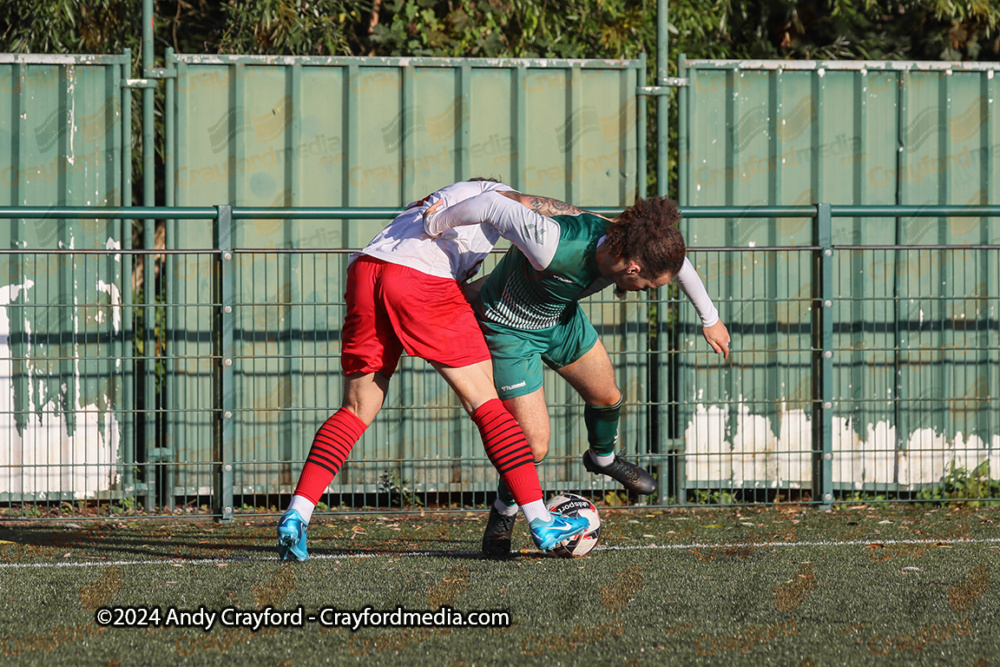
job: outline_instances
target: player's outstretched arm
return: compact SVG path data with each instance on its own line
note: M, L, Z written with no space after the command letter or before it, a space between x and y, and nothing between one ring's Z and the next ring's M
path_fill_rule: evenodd
M495 227L501 236L515 244L537 270L544 270L554 257L561 233L558 223L550 218L535 212L496 191L484 193L444 208L436 205L429 207L424 213L424 232L433 238L448 230L458 226L487 223Z
M704 335L706 340L715 352L722 354L728 360L729 354L730 333L719 317L718 311L708 294L703 282L689 259L685 258L683 266L676 276L678 285L694 306L702 322Z

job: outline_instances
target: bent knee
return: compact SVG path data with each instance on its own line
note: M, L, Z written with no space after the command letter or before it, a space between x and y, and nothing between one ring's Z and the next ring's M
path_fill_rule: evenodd
M547 437L544 441L537 440L533 441L530 437L528 440L529 447L532 453L533 458L536 463L542 461L547 456L549 448L549 441Z
M586 401L587 405L594 408L615 408L620 407L623 403L623 394L616 389L612 392L602 394L595 396L590 400Z

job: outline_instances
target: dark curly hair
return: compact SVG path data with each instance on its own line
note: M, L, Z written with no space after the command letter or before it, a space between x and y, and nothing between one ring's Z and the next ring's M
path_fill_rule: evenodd
M675 277L682 267L686 251L684 239L677 227L681 215L676 202L666 197L652 197L647 199L641 199L621 213L607 230L605 246L610 253L627 261L635 261L642 269L640 276L653 278L670 271Z

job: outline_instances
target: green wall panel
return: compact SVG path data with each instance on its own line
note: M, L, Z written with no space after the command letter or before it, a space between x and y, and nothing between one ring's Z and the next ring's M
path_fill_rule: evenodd
M0 219L0 236L10 249L30 252L0 255L0 441L0 499L91 499L131 483L132 470L124 465L134 453L122 448L122 432L131 417L122 402L123 381L131 372L131 364L123 358L124 302L133 257L119 254L42 254L56 249L112 250L123 247L120 221L82 218ZM122 174L130 155L122 150L122 78L127 73L128 56L40 56L0 54L0 206L121 206L123 193Z
M998 149L995 64L745 61L682 61L682 74L690 80L681 95L681 162L679 194L682 205L929 204L984 204L997 201L1000 190L992 172ZM1000 387L995 367L998 343L996 302L1000 291L990 249L941 249L861 248L865 246L996 244L999 223L994 218L906 218L834 218L834 299L826 315L834 317L834 482L839 488L872 491L913 488L939 481L952 463L970 469L996 455L1000 444L995 416L988 406ZM677 447L686 451L691 485L715 487L809 487L813 481L810 465L781 466L783 452L814 450L813 400L819 397L814 366L819 345L815 308L822 287L810 266L816 251L784 249L815 242L810 219L688 220L683 227L690 246L731 246L744 251L691 253L734 337L734 363L722 366L710 355L683 350L679 361ZM693 310L681 306L678 323L682 344L701 336Z

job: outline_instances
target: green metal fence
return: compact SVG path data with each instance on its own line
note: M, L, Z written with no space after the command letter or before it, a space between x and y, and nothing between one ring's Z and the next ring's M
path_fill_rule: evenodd
M808 244L774 247L692 247L690 251L734 336L733 355L728 364L710 355L698 329L680 316L692 306L665 291L647 302L588 299L586 309L603 317L601 335L618 334L624 344L608 346L617 369L667 369L667 385L622 382L628 403L621 441L639 461L660 474L662 493L653 504L793 500L824 505L854 497L914 499L995 498L1000 484L1000 345L1000 239L973 247L833 244L832 228L838 218L971 216L995 226L1000 207L872 207L822 205L791 207L689 207L684 219L714 226L727 217L740 226L762 218L807 220L813 238ZM5 467L1 500L6 515L210 514L229 519L237 512L269 512L282 506L300 470L312 433L336 406L327 402L340 391L338 348L324 324L342 320L343 304L337 275L344 275L348 250L256 249L233 244L234 231L261 219L381 219L393 214L385 209L264 209L220 207L0 209L0 218L28 220L166 218L213 229L213 242L203 248L158 250L17 248L0 252L6 262L19 262L31 281L52 262L69 262L84 272L112 261L123 266L112 278L121 292L138 259L159 253L163 267L176 257L198 262L200 276L212 289L210 299L152 304L111 301L102 307L71 305L96 322L119 322L85 354L93 382L115 383L127 361L142 372L146 357L132 344L127 323L173 319L204 344L197 355L180 354L170 341L152 351L154 374L162 382L167 367L205 378L206 389L182 411L113 401L105 406L107 419L130 429L158 415L207 426L205 440L175 443L168 457L144 447L144 439L104 441L101 457L80 461L18 461ZM405 358L381 415L354 452L324 501L336 509L466 508L486 502L496 480L472 427L442 380L422 361ZM544 487L606 494L616 487L579 474L585 438L580 399L553 392L563 382L550 373L545 382L555 423L572 447L548 459L541 471ZM938 270L948 264L950 280L985 279L957 297L902 291L880 278L883 272ZM27 336L0 341L11 363L0 369L0 384L22 382L31 342ZM290 300L280 281L267 279L281 256L297 258L302 299ZM21 402L0 406L4 438L18 447L18 420L34 418ZM28 320L38 307L25 288L0 305L10 321ZM290 319L294 347L258 333ZM696 392L684 393L675 373L697 367ZM865 291L852 292L854 265L866 266ZM295 402L289 399L290 363L301 369ZM71 478L95 472L108 482L103 488ZM288 378L278 389L256 390L278 374ZM91 340L80 327L64 344ZM645 313L651 306L662 311L649 329ZM241 274L243 262L261 264L259 273ZM938 332L939 338L917 338L923 328ZM45 493L24 493L47 479ZM745 346L749 333L766 343ZM244 290L241 275L258 276ZM281 425L300 422L299 433Z
M646 99L657 99L658 190L667 194L667 100L678 87L682 226L696 263L735 338L733 360L726 365L707 351L693 308L666 293L648 300L589 299L584 305L610 353L627 402L621 441L663 481L656 505L792 499L824 504L851 497L935 500L961 491L975 498L1000 498L997 257L1000 184L994 176L1000 129L993 117L1000 64L687 60L681 56L679 78L666 77L665 3L660 3L661 44L654 86L646 86L646 60L335 58L196 56L167 52L163 68L152 67L151 1L144 2L143 79L129 79L131 56L0 56L0 235L10 240L0 255L0 497L4 513L202 513L222 517L284 506L316 428L340 402L339 352L346 259L405 204L451 181L476 175L495 176L518 188L610 213L646 194ZM485 503L495 483L476 433L439 377L421 361L404 358L386 407L330 488L329 504L351 508L468 507ZM563 381L549 374L544 382L553 422L553 443L542 476L546 488L615 492L582 470L582 402ZM142 89L143 208L132 207L131 90ZM152 113L159 85L164 96L163 172L157 175ZM154 207L157 176L163 176L165 207Z
M696 489L695 498L719 500L811 499L826 504L839 498L934 499L948 493L993 497L1000 491L997 410L998 366L998 243L996 219L982 218L997 207L801 206L813 240L809 246L795 245L693 248L692 257L719 303L721 317L728 323L736 344L732 364L723 365L695 347L698 326L680 316L674 330L680 343L669 373L675 373L676 402L663 406L676 425L673 445L682 465L676 476L676 489ZM853 217L877 226L880 215L913 219L954 214L964 208L963 217L973 217L991 230L992 241L972 246L833 243L836 219ZM689 226L735 212L734 208L685 208ZM749 207L730 220L733 226L753 225ZM768 209L756 209L755 217L772 217Z

